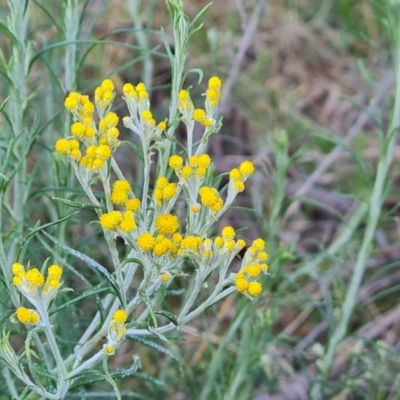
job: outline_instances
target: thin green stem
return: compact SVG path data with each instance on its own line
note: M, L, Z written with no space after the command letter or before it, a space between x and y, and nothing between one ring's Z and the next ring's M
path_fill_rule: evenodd
M378 224L382 206L385 196L385 192L384 188L386 181L389 169L393 159L394 148L396 141L396 131L400 124L400 38L396 31L395 45L396 43L395 100L393 110L393 115L387 136L381 144L381 151L375 181L369 201L368 217L361 247L358 253L354 271L347 291L346 296L341 308L341 318L329 341L327 351L319 364L319 368L323 377L327 379L333 364L337 347L344 338L357 301L359 291L364 274L366 263L371 252L376 230ZM312 399L317 400L322 398L322 386L320 380L313 385L311 392ZM398 30L397 24L393 29Z

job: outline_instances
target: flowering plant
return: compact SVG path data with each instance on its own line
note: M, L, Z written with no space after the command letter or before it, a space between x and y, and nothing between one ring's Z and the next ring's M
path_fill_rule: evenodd
M192 101L189 88L183 89L187 39L196 31L183 12L183 2L168 0L168 4L173 23L175 39L175 54L167 47L173 70L173 78L168 118L157 123L152 113L148 90L143 83L124 85L122 90L129 114L122 119L123 125L139 137L140 147L130 143L143 165L143 185L141 192L133 188L119 167L114 155L125 142L120 140L119 117L112 109L116 93L113 81L107 78L95 89L93 103L87 95L76 92L70 92L63 103L73 118L69 136L56 141L55 150L69 162L97 217L109 249L113 269L111 273L96 261L48 235L63 250L84 261L104 277L99 293L107 287L108 293L102 300L103 315L98 311L70 354L61 354L51 318L53 301L62 288L62 267L56 264L47 267L46 261L41 269L25 267L19 259L12 266L12 282L30 308L19 305L12 318L26 326L28 332L23 353L18 356L9 344L9 333L4 332L0 347L0 356L26 387L20 399L32 391L48 399L61 399L73 387L78 387L83 376L94 371L94 367L102 362L103 370L94 372L113 385L117 398L121 397L113 376L108 369L108 360L126 339L136 340L142 336L154 336L166 340L165 334L187 323L213 304L238 290L251 299L261 294L263 285L256 279L268 270L265 242L258 238L245 250L240 271L236 274L228 271L232 261L246 246L244 239L236 239L235 230L230 226L224 227L219 236L210 236L210 230L232 204L238 193L244 190L246 180L254 173L254 165L246 160L229 172L229 181L225 189L219 189L219 180L215 178L211 157L204 151L211 136L220 130L222 123L216 118L222 82L216 75L209 79L203 108L196 108ZM189 275L194 276L190 294L183 296L181 309L177 316L163 310L163 302L171 282ZM32 356L43 355L45 374L53 382L47 389L43 384L43 374L34 373ZM178 143L174 133L180 123L186 128L186 143ZM192 142L196 123L202 127L202 138L196 143ZM198 298L206 285L213 288L207 297L198 302ZM134 356L134 363L125 375L135 372L141 363ZM117 248L117 238L123 238L124 252ZM152 165L156 162L154 183L150 180ZM161 325L156 315L161 315L169 321ZM97 193L100 184L102 195Z

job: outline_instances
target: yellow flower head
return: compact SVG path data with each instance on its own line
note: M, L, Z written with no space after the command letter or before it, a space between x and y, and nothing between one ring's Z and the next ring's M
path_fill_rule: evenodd
M193 112L193 119L198 122L202 122L206 117L206 114L204 110L202 109L195 109Z
M140 207L140 200L136 198L132 198L134 199L130 199L125 202L124 206L126 210L134 211L134 212L138 210Z
M113 91L114 89L114 85L111 79L106 79L104 80L103 80L100 87L104 92L109 91Z
M257 260L264 261L268 260L269 257L267 252L263 251L264 252L260 252L257 257L259 259Z
M69 141L66 139L60 139L56 141L55 146L56 151L61 154L66 155L70 152L70 150Z
M110 213L106 213L100 216L100 224L104 229L109 230L114 230L123 219L123 217L120 211L111 211Z
M26 278L27 282L37 287L42 287L44 283L45 282L44 277L41 273L37 268L32 268L26 272Z
M165 121L161 121L157 126L159 130L160 129L162 131L166 130L167 126L167 123Z
M263 239L259 238L259 239L254 240L252 244L252 248L253 248L257 251L263 251L265 248L266 243L265 242Z
M191 211L194 215L195 214L199 213L200 209L200 205L198 204L196 204L191 207Z
M169 183L168 179L164 176L160 176L157 180L156 183L156 187L160 189L164 189Z
M134 87L131 83L126 83L123 87L123 92L125 96L127 99L136 97L137 95L137 93Z
M125 203L128 199L128 192L125 191L120 189L116 189L114 188L111 194L111 201L115 204L121 205Z
M235 231L231 226L227 226L223 228L222 232L222 236L225 240L232 239L233 239L235 235Z
M96 158L93 162L92 167L93 165L93 169L97 169L98 170L102 168L103 168L104 164L104 160L100 158Z
M133 231L136 227L136 223L133 217L131 216L127 216L129 217L124 216L123 220L119 223L118 227L123 231L127 233L129 233Z
M245 279L245 276L243 272L239 272L237 273L236 273L235 277L235 281L239 280L240 279Z
M264 263L260 265L262 272L264 272L268 271L269 267L268 264Z
M122 323L121 324L126 322L127 318L128 317L126 312L124 310L120 309L119 309L117 310L116 310L113 316L113 320L118 323Z
M81 137L84 135L86 127L80 122L76 122L71 125L71 132L73 136L77 137Z
M155 226L156 228L161 234L166 235L171 235L176 232L179 228L179 221L177 217L170 214L164 214L159 216L158 216L155 221Z
M193 175L193 170L191 166L187 165L186 166L182 168L182 177L186 179Z
M167 199L171 199L175 196L177 189L177 185L173 183L169 183L163 190L163 197Z
M221 86L222 83L220 78L216 76L214 76L210 78L208 82L208 88L210 89L219 90Z
M189 158L189 162L190 166L194 167L198 167L199 165L199 157L195 155L194 155Z
M254 281L256 282L250 282L248 286L247 291L251 296L255 297L260 295L262 291L262 287L261 283Z
M167 282L171 277L172 276L168 273L164 273L161 275L161 279L163 282Z
M48 276L59 279L61 276L63 271L62 267L61 267L57 264L52 264L48 269Z
M235 168L231 170L229 176L230 174L230 177L233 181L237 181L241 179L241 173L239 169L237 168Z
M217 236L214 240L214 246L217 248L221 248L224 244L224 240L221 236Z
M14 263L12 266L12 273L17 276L21 277L25 274L25 270L23 265L19 263Z
M190 99L190 96L188 91L186 90L180 90L180 93L179 91L178 96L179 100L184 101Z
M158 237L157 237L155 246L154 246L153 250L153 254L158 257L163 255L170 251L173 247L173 243L168 239L161 235L159 235L163 237L162 239L158 241Z
M251 176L254 172L254 166L252 162L248 161L245 161L240 164L239 169L240 173L247 178L247 177Z
M172 241L175 245L179 245L182 241L183 240L182 235L178 232L177 232L172 235Z
M183 164L183 159L181 156L177 155L172 155L169 159L169 165L171 169L176 170L181 168Z
M254 264L249 265L247 271L248 275L252 277L256 277L260 275L261 273L261 266L258 264L254 263Z
M96 152L97 157L102 160L106 160L111 157L112 151L110 147L110 146L104 144L99 146L98 145Z
M246 245L246 242L242 239L238 239L236 242L236 243L235 247L239 250L243 249Z
M188 250L194 252L196 252L201 244L202 244L202 240L200 236L196 236L190 235L185 238L182 241L180 245L181 245L182 250Z
M69 143L70 150L75 150L79 149L80 145L80 144L77 139L72 139L68 141Z
M199 156L198 165L201 167L208 168L210 166L211 162L211 157L207 154L203 154Z
M127 180L118 180L114 182L113 190L121 190L127 193L129 193L131 190L131 186Z
M243 293L247 290L249 286L249 282L245 279L243 278L239 278L241 279L237 279L235 283L236 288L239 292Z
M116 113L112 112L108 112L104 118L105 123L108 128L116 127L118 123L119 119L119 118Z
M111 356L115 354L115 350L113 346L111 345L104 345L104 351L107 356Z
M139 248L144 251L150 251L154 248L155 244L155 239L152 234L148 233L150 232L146 232L144 233L143 233L138 237L137 242Z
M245 186L243 182L241 181L236 181L235 183L234 181L234 186L237 192L243 192L245 188Z
M78 109L80 94L76 92L71 92L66 98L64 102L64 104L65 108L69 111L74 111Z
M136 91L139 92L143 91L145 92L147 91L146 87L144 83L140 82L136 87Z

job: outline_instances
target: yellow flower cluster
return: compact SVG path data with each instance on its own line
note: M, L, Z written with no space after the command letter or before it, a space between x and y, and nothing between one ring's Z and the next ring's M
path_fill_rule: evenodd
M144 110L142 113L142 118L144 122L151 126L155 126L156 122L150 110Z
M106 145L113 147L117 146L119 142L118 139L120 131L117 127L119 120L119 118L116 113L112 112L108 112L99 122L99 144Z
M123 87L123 91L124 95L127 100L133 100L138 103L142 104L147 102L149 97L147 91L146 87L141 81L136 87L136 88L130 83L125 84Z
M189 91L187 90L181 90L178 94L178 108L181 113L184 114L187 112L191 112L194 108L193 103L190 97Z
M82 120L87 117L92 118L95 108L93 103L89 99L88 95L82 95L76 92L70 92L66 98L64 102L65 108L73 114L78 120Z
M217 189L209 187L204 186L200 188L199 193L201 201L202 204L210 209L213 213L217 213L221 209L223 205L223 201L220 197L218 192Z
M36 324L38 323L40 319L39 315L36 311L23 307L19 307L16 311L16 316L18 320L22 323L27 323Z
M254 166L252 162L250 161L243 161L238 168L235 168L230 171L230 182L231 184L237 192L241 192L245 189L244 183L246 179L254 173Z
M205 111L202 109L198 109L200 108L193 110L193 119L197 122L198 122L204 126L207 127L211 126L213 124L213 120L211 117L207 116Z
M23 265L19 263L14 263L12 266L13 278L12 282L21 290L26 292L31 295L35 296L40 293L46 294L50 292L53 292L59 288L62 283L60 279L63 271L59 265L55 264L51 265L48 269L48 274L46 280L41 272L37 268L33 268L26 271Z
M80 160L81 156L81 152L79 148L80 147L80 143L75 139L69 139L71 140L64 139L60 139L56 141L55 147L56 151L61 154L69 157L74 160Z
M249 247L246 253L245 258L244 260L248 263L262 263L268 260L269 257L267 252L265 252L265 241L261 239L257 239L253 241L252 246Z
M149 108L150 106L149 98L146 87L141 81L136 87L130 83L126 83L123 87L124 98L127 102L131 115L135 115L138 113L139 118L143 121L144 125L150 128L156 128L152 132L158 136L162 131L166 130L167 126L166 120L158 123L157 125L152 113ZM129 122L131 119L127 117Z
M200 236L190 235L183 239L180 245L181 250L190 254L197 254L202 243L202 239Z
M247 245L243 239L239 239L235 242L234 238L236 234L235 230L231 226L227 226L222 229L221 236L217 236L214 240L214 247L219 251L224 250L230 252L234 251L238 252Z
M138 210L140 206L140 200L136 198L129 199L129 194L131 191L131 186L128 181L124 180L118 180L114 182L113 188L111 194L111 200L113 204L124 206L125 210L134 212Z
M124 232L129 233L136 229L136 222L134 216L134 211L128 210L123 212L115 210L101 215L99 221L103 229L112 231L118 228Z
M180 254L179 247L182 240L181 234L175 231L171 234L167 235L163 234L159 234L155 236L148 232L145 232L140 235L137 240L137 244L140 249L145 252L151 252L153 256L159 257L164 256L169 256L170 258L174 258ZM173 231L176 225L174 225L173 229L168 230ZM171 227L173 225L168 225Z
M98 146L92 145L87 147L85 155L81 157L80 161L80 165L90 170L98 170L102 168L107 160L112 156L112 150L110 146L106 144L102 144Z
M114 149L119 143L118 137L120 132L117 127L119 120L118 116L112 112L106 112L110 108L115 96L113 82L109 79L105 79L95 91L95 102L101 118L97 128L93 118L95 107L86 95L82 95L76 92L71 92L67 97L64 103L66 109L70 111L74 117L74 121L71 127L71 135L75 138L71 140L60 139L55 143L55 148L58 153L62 154L79 163L80 166L92 172L102 169L106 162L111 156ZM85 144L87 150L83 153L80 149L80 144L78 140Z
M262 285L254 279L258 277L258 276L268 271L268 265L264 262L268 259L268 255L265 251L265 241L261 239L256 239L248 249L246 252L243 262L244 264L239 272L235 275L235 285L237 290L242 293L247 292L250 296L255 297L261 294L262 290Z
M96 132L94 122L92 118L90 117L86 117L81 121L83 122L74 122L71 126L71 133L73 136L82 140L86 139L88 141L92 141L92 140L95 136Z
M192 176L203 180L207 172L208 167L211 165L211 157L207 154L202 154L200 155L195 155L191 156L185 166L183 166L183 158L178 155L172 155L169 159L169 165L171 169L173 169L182 182L186 182Z
M98 107L102 110L104 110L110 106L113 101L115 97L114 85L111 79L104 79L100 86L95 89L95 102Z
M167 202L173 198L174 198L177 192L177 184L173 183L170 183L166 177L165 176L161 176L156 180L156 185L154 191L154 195L155 201L157 206L161 206L163 203Z
M208 84L208 88L206 94L206 100L212 108L213 107L217 107L219 101L220 95L221 82L220 78L214 76L209 79Z
M124 211L115 210L101 215L99 221L102 227L107 230L114 230L118 228L124 232L129 233L136 229L136 223L134 213L140 209L140 200L136 198L129 199L129 194L131 190L131 186L127 180L116 180L114 183L110 198L113 204L124 207Z

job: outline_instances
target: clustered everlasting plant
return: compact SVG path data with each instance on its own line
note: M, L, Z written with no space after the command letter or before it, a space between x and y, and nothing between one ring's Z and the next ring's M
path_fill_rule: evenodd
M17 260L12 266L12 283L22 296L21 304L11 318L25 325L28 331L25 342L25 351L18 356L9 344L9 333L4 333L0 345L0 356L16 376L27 386L20 398L34 392L48 399L60 399L100 362L104 369L96 373L112 385L118 398L120 394L113 375L108 371L107 362L125 340L150 335L165 339L164 334L188 322L203 312L206 308L237 290L252 299L261 294L263 285L256 279L268 270L264 239L257 239L245 249L239 273L231 273L228 268L238 253L246 248L245 240L236 238L235 230L230 226L225 226L219 236L209 236L212 227L230 207L238 193L244 190L246 180L254 173L254 165L246 160L229 172L229 182L225 188L219 189L220 179L215 177L211 158L204 150L210 137L221 129L221 121L216 118L222 80L215 76L208 80L204 108L195 108L190 96L190 88L182 89L184 82L183 67L186 55L187 40L194 31L183 12L182 3L168 1L175 31L175 55L166 47L172 61L173 75L169 118L157 123L152 114L147 88L143 83L123 85L123 96L130 114L122 118L123 125L139 137L141 147L131 144L143 164L143 187L140 194L133 189L134 185L125 178L113 155L123 143L119 138L119 116L111 110L116 93L112 80L106 79L95 89L93 103L87 95L76 92L70 92L63 103L73 118L69 136L56 141L54 150L68 160L97 217L109 249L113 268L112 272L79 252L59 243L66 250L85 261L104 276L102 287L110 288L102 301L105 317L98 312L86 329L71 354L61 354L53 327L51 314L52 302L62 288L62 267L56 264L47 267L46 261L40 269L22 265L23 260ZM166 291L173 281L189 274L193 276L194 282L189 295L183 296L180 314L173 315L162 309ZM32 370L37 356L43 357L46 379L50 378L52 386L45 388L42 374ZM178 143L173 135L179 123L186 127L187 139L185 144ZM197 143L192 142L195 124L200 124L203 130L202 137ZM207 298L197 301L205 285L213 288ZM156 177L153 184L150 178L151 163L156 163ZM116 238L122 238L125 248L123 252L117 247ZM165 316L168 321L160 325L157 315ZM135 358L131 371L136 371L140 362ZM102 189L102 196L98 194L99 184ZM140 285L135 283L140 275Z

